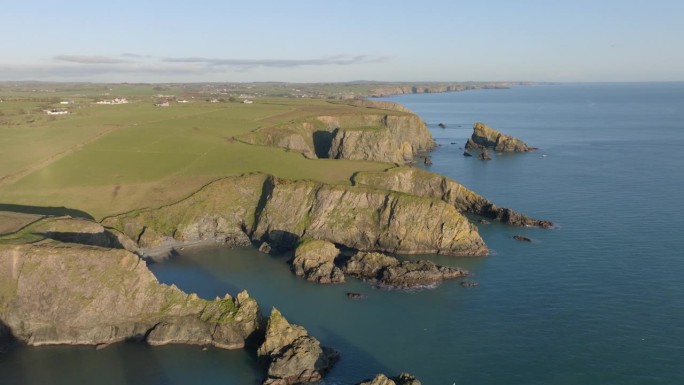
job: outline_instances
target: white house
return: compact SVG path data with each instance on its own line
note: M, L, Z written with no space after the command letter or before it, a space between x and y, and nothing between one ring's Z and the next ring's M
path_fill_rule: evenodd
M252 104L254 103L253 100L246 99L242 102L245 104Z
M48 115L65 115L69 113L67 110L61 109L47 109L43 111Z

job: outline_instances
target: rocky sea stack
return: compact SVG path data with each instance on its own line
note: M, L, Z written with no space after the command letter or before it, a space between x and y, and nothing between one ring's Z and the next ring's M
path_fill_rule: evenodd
M483 123L479 122L474 124L472 136L468 140L465 146L466 150L471 149L477 149L481 150L486 149L492 149L498 152L528 152L536 149L516 138L502 133L494 129L489 127Z
M258 356L265 361L267 368L267 376L263 383L265 385L287 385L317 382L329 371L339 358L339 353L334 350L320 345L319 341L309 335L303 327L289 323L277 309L273 308L269 317L263 344L258 349Z
M380 374L376 375L373 379L369 379L357 384L358 385L421 385L421 382L414 376L410 374L406 373L401 373L400 375L393 377L388 377L384 374Z

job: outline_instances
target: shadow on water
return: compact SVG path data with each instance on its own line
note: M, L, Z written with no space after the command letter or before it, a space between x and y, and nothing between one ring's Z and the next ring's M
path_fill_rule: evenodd
M189 258L180 256L175 258L174 264L170 261L155 263L150 269L160 283L171 285L175 285L180 289L189 293L197 293L201 298L210 299L217 296L222 297L227 293L237 294L241 289L226 280L219 277L216 271L212 271Z
M11 328L7 325L0 318L0 354L4 353L16 345L17 341L12 333Z
M50 207L32 206L12 204L4 204L0 203L0 211L5 211L29 214L33 214L51 216L63 216L67 215L76 218L82 218L94 220L94 217L84 211L63 207Z
M392 376L399 373L389 373L390 369L382 364L369 353L363 350L335 331L326 327L318 328L316 339L327 341L323 344L340 352L340 360L333 368L324 379L326 384L346 384L357 383L362 380L373 378L376 374L381 373Z

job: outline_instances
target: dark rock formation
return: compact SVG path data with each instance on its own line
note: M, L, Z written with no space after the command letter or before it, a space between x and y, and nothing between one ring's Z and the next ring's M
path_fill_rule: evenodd
M428 166L432 165L432 160L430 156L425 156L424 159L424 164Z
M486 148L483 148L481 151L480 156L479 154L479 159L486 161L492 159L488 152Z
M351 292L347 292L346 294L347 298L354 299L361 299L366 297L366 296L360 293Z
M441 175L410 167L399 167L382 172L362 172L355 175L353 182L358 185L369 186L387 190L397 191L418 196L439 199L456 207L459 211L474 214L515 226L527 226L547 228L553 227L552 222L545 220L539 220L527 217L511 209L498 207L491 202L454 181Z
M351 257L344 267L346 273L358 278L371 281L382 287L399 288L413 288L433 285L444 280L467 276L468 272L458 268L439 266L428 260L414 261L400 261L395 258L379 253L372 253L360 252Z
M474 155L470 154L466 149L463 153L463 156L467 157L471 157Z
M339 358L339 353L329 348L322 347L316 339L309 336L305 329L300 326L289 323L275 307L268 320L264 341L257 351L260 358L267 363L267 376L263 383L270 385L282 385L301 384L319 381L332 367Z
M438 127L442 128L446 128L446 125L444 123L440 123L439 122Z
M533 241L529 238L525 236L519 235L515 235L514 234L513 239L520 241L527 242L531 242Z
M479 221L478 219L478 223L484 225L489 225L490 223L490 222L484 219L480 219Z
M527 152L537 149L529 146L520 140L511 136L506 135L479 122L476 122L473 128L473 133L466 143L466 149L481 149L490 148L498 152Z
M414 376L410 374L406 373L401 373L400 375L393 377L387 377L383 374L377 374L373 379L369 379L359 383L356 385L421 385L421 382Z
M297 247L293 260L291 262L291 268L297 276L303 277L310 281L321 283L339 283L344 282L344 275L340 269L335 264L335 259L339 256L339 251L333 243L326 241L314 240L304 242Z
M463 287L467 287L466 288L479 286L479 283L478 283L474 281L463 281L459 284Z

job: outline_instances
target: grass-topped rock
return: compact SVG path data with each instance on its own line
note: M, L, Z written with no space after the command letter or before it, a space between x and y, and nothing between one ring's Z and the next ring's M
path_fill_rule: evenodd
M499 152L528 152L537 149L534 147L528 146L526 143L514 137L502 133L494 129L489 127L483 123L479 122L474 124L472 136L468 140L465 146L466 150L471 149L479 149L483 150L489 148Z
M344 282L344 275L341 269L335 265L335 259L341 254L332 242L320 240L306 240L298 245L291 263L291 268L295 274L308 280L320 283L339 283Z

